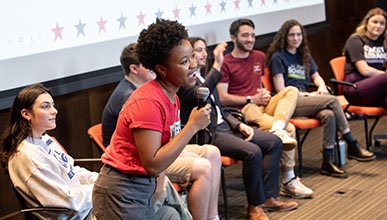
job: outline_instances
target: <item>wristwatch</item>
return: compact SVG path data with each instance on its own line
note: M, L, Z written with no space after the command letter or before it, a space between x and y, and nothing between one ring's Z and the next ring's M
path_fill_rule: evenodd
M246 99L246 100L248 104L251 103L251 96L247 96Z

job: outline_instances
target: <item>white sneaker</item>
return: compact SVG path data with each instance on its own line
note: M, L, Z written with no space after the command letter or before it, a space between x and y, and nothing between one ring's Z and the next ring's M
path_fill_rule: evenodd
M283 130L276 130L272 132L275 135L279 137L282 141L283 145L283 149L287 151L290 150L294 149L297 145L297 140L291 137L286 131L282 129Z
M289 196L289 197L301 199L302 198L308 198L313 196L313 192L312 190L301 183L300 178L296 177L293 178L287 182L281 184L280 193L280 195L285 196Z

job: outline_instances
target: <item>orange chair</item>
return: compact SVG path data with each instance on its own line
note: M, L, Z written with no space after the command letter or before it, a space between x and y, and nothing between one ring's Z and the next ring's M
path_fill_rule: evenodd
M101 153L105 152L106 149L104 145L103 146L102 129L102 123L98 123L90 127L87 131L87 132L89 136L100 149L103 152Z
M343 106L344 111L352 115L356 115L357 117L350 118L349 120L354 119L360 119L364 121L365 138L367 146L367 150L369 150L369 147L372 146L372 135L373 131L379 120L382 116L387 115L387 109L382 107L365 106L361 106L351 105L350 102L352 100L348 100L349 104ZM343 86L351 86L355 88L358 93L356 85L345 81L344 80L345 75L344 70L344 66L346 61L344 56L340 56L330 60L330 65L332 69L336 79L331 79L331 83L335 86L335 91L337 95L343 95ZM370 118L376 118L372 125L368 133L368 126L367 119ZM375 135L375 140L378 138L387 138L387 135Z
M310 118L304 117L306 118L292 118L288 121L290 122L295 126L296 130L296 137L298 144L297 149L298 147L298 152L299 172L299 176L302 177L303 173L303 167L302 163L303 159L302 152L302 146L307 137L309 133L312 129L317 128L321 126L321 124L319 120L314 118ZM265 88L271 92L275 91L271 77L269 68L265 68L265 74L262 78L262 82ZM305 130L304 134L303 134L301 138L300 132L301 130ZM338 159L337 163L340 168L341 166L341 161L339 160ZM338 157L336 158L340 158L340 152L341 151L337 150L337 153ZM337 145L338 147L338 138L336 138Z
M229 219L229 215L228 202L227 191L224 169L227 167L237 164L239 161L230 157L226 156L221 156L222 165L221 170L221 177L222 193L223 193L225 218L227 220Z

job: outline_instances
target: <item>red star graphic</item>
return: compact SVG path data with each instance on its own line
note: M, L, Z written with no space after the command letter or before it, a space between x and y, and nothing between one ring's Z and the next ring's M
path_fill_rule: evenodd
M139 19L138 26L140 26L140 24L145 25L144 20L145 15L144 13L143 15L141 10L139 15L137 15L138 21Z
M52 28L52 30L55 34L54 43L58 37L62 40L63 40L62 35L61 37L61 33L64 28L65 27L59 27L58 23L56 23L56 27L54 28Z
M234 2L235 6L236 7L234 8L239 10L239 6L240 0L236 0Z
M206 11L206 15L209 14L211 15L211 9L212 5L211 4L210 5L208 1L206 5L205 4Z
M176 5L174 10L173 11L175 20L177 17L177 19L181 19L179 17L180 10L179 8L178 10Z
M102 16L100 19L101 20L97 22L97 23L99 27L99 32L98 32L99 34L102 30L103 31L106 33L105 25L107 22L107 20L103 20Z

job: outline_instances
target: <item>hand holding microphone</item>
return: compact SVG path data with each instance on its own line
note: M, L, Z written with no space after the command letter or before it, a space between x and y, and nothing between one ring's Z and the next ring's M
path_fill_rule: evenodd
M209 96L210 92L208 88L206 87L200 87L196 90L197 102L198 110L204 107L205 107L207 111L209 111L211 110L209 104L208 106L207 100ZM198 131L196 137L196 141L198 145L204 145L205 143L205 129L201 129L203 130Z

